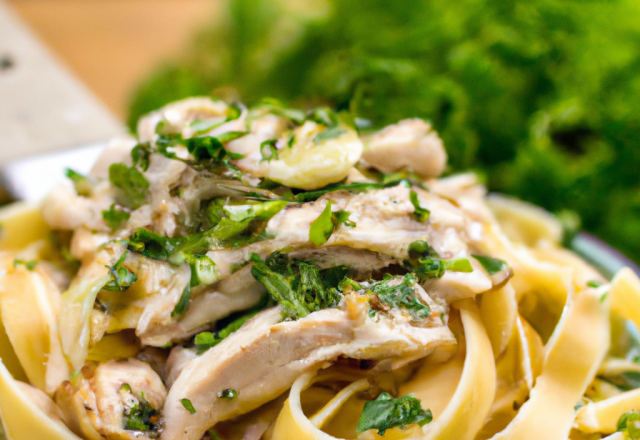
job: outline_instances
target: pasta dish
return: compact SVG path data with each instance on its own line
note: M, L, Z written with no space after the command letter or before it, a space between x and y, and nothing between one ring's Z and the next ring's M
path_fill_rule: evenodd
M475 173L445 175L447 158L442 142L429 123L418 119L404 120L376 131L365 121L322 107L303 112L270 100L251 108L195 97L168 105L140 119L136 137L112 140L87 176L68 169L67 178L37 207L18 205L2 210L0 309L4 331L0 333L0 411L8 439L102 440L143 439L177 440L488 439L640 439L640 281L631 269L623 269L610 281L562 245L563 230L556 217L541 209L506 196L488 195Z

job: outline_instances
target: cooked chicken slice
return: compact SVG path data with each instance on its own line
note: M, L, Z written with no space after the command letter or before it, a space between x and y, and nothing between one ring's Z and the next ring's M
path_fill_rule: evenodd
M170 342L177 342L188 338L198 332L204 330L220 319L224 318L235 312L248 309L259 303L266 291L263 286L251 274L251 268L248 266L215 284L207 287L193 298L187 310L181 319L174 319L170 323L149 329L142 335L148 344L151 340L155 346L162 346Z
M188 363L170 390L164 410L165 428L161 438L170 439L198 440L206 430L220 421L229 419L254 409L280 395L303 373L319 369L327 362L342 356L359 359L381 360L387 368L393 368L436 351L444 358L451 354L456 344L456 339L441 319L440 313L446 314L446 306L430 300L433 308L427 316L418 318L401 316L383 309L374 316L369 316L368 295L350 293L339 309L327 309L316 312L296 321L281 322L280 308L275 308L262 312L218 345ZM197 413L192 414L183 407L181 400L187 398L193 405ZM417 285L413 285L416 297L422 299L429 296ZM225 398L225 390L234 390L237 396L231 399Z
M179 376L186 365L193 359L197 358L196 350L178 345L171 349L171 352L166 363L166 367L167 375L165 381L166 387L170 390L174 382Z
M108 440L127 440L155 438L160 427L159 420L159 411L165 403L166 390L160 378L147 363L132 359L124 361L111 361L94 366L85 366L76 386L66 381L56 393L56 401L61 408L69 425L79 435L94 439L96 432ZM78 405L81 400L82 406Z
M447 158L442 141L438 135L432 128L430 124L420 119L407 119L386 127L365 139L365 150L362 158L368 163L379 170L388 173L406 170L414 172L425 178L436 177L443 173Z

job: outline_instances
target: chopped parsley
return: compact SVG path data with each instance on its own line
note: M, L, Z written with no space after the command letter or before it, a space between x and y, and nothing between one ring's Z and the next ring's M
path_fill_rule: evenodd
M410 200L414 208L414 216L418 221L423 223L427 221L430 215L430 211L427 209L421 207L417 193L411 189L410 194Z
M434 279L441 278L444 274L446 270L457 272L472 272L473 269L468 259L443 260L440 256L426 241L418 240L410 244L408 249L409 259L404 262L405 266L413 271L421 282L423 282L428 279Z
M21 265L25 266L27 270L31 271L34 270L38 263L37 261L27 261L19 259L14 259L13 264L14 268L15 268L20 265Z
M111 280L101 288L105 290L112 291L124 292L138 280L137 275L122 265L123 264L129 251L125 251L114 265L110 266L106 266L109 270Z
M182 398L184 399L181 399L181 403L186 410L193 415L194 414L197 412L194 407L190 400L186 398Z
M129 384L123 384L120 389L120 395L125 399L123 416L125 430L144 431L156 430L159 426L159 413L147 400L144 392L141 392L139 397L134 395Z
M264 262L256 253L251 253L249 258L253 265L251 271L255 279L264 285L273 299L281 305L285 318L294 319L302 318L315 311L338 306L341 296L337 288L335 268L321 270L313 264L289 258L287 255L276 252L267 257Z
M72 183L77 194L84 197L90 196L93 189L93 182L90 178L75 171L69 168L67 168L65 172L66 177L70 179Z
M420 401L414 397L410 395L398 398L393 398L387 393L383 392L375 400L366 402L357 426L357 432L363 432L372 429L377 429L378 435L383 435L387 429L399 427L405 430L408 425L417 424L422 426L432 421L432 415L431 411L422 409Z
M235 399L238 395L239 394L236 390L232 389L226 389L222 390L217 393L217 397L220 398L224 399L231 400Z
M416 296L416 277L411 273L404 275L400 283L398 283L399 277L386 276L384 280L373 284L368 290L377 296L380 302L388 305L393 308L402 308L407 310L416 318L423 318L429 316L431 310L429 306L422 303Z
M588 287L597 288L603 285L603 283L599 281L595 280L590 280L592 281L588 281L587 284Z
M112 204L109 210L102 211L102 216L105 221L110 228L114 231L120 228L124 222L130 219L130 214L127 212L116 208L116 204Z
M171 317L181 316L186 312L190 300L191 292L191 284L188 282L183 291L179 300L171 314Z
M471 255L479 262L480 262L489 275L493 275L509 267L505 261L498 259L486 256L478 255Z
M197 335L194 340L197 350L197 354L199 355L216 346L223 340L236 331L241 328L244 323L262 311L263 307L257 307L257 308L236 319L219 331L214 333L208 332L202 332Z
M309 241L316 246L321 246L326 243L336 228L342 225L349 227L354 227L357 225L348 218L352 215L348 212L343 210L332 213L331 208L332 202L328 201L323 211L318 218L311 223L309 234Z
M619 419L617 423L616 431L621 432L625 432L630 439L635 440L640 439L640 411L636 410L632 410L624 413Z
M150 194L149 188L150 184L144 176L135 166L129 167L122 163L114 163L109 168L109 179L113 186L117 189L116 194L116 200L119 205L134 209L138 208L146 203Z
M262 157L261 161L265 161L269 162L274 159L279 160L278 150L276 147L277 139L268 139L270 140L263 141L260 146L260 152Z

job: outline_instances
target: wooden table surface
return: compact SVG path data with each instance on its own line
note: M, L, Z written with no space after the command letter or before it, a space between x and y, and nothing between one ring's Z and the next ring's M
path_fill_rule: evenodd
M157 66L169 57L176 57L187 46L195 30L207 22L220 7L220 0L8 0L10 4L50 50L119 117L125 118L128 98L133 88Z

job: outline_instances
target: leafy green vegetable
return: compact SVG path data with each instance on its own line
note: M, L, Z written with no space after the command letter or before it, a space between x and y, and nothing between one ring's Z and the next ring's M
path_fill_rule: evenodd
M316 246L322 246L332 234L334 229L334 225L332 221L332 214L331 210L332 202L328 201L323 211L318 218L311 223L309 234L309 241Z
M640 411L636 410L632 410L624 413L619 419L617 423L616 431L621 432L625 432L630 439L635 440L640 439Z
M191 414L195 414L197 412L193 406L193 405L189 399L185 398L183 398L182 400L181 398L181 403L185 409L191 413Z
M130 218L130 214L127 212L116 208L116 204L112 204L109 210L102 211L102 216L105 221L110 228L114 231L120 228L122 224Z
M143 391L140 396L133 395L131 388L128 384L123 384L119 391L126 401L123 414L124 426L125 430L146 431L156 430L159 426L159 414L146 399Z
M263 141L260 145L260 152L262 157L261 161L269 162L274 159L279 161L279 156L278 151L276 147L277 139L268 139L270 140Z
M315 311L337 306L340 299L340 294L335 283L336 271L332 268L320 271L318 267L312 264L292 259L276 251L264 261L255 253L250 254L249 259L253 264L251 271L254 278L265 286L272 298L280 304L286 318L295 319L302 318Z
M423 223L427 221L430 215L430 211L426 209L421 207L420 204L419 199L415 191L411 190L410 193L410 200L414 208L414 216L418 221Z
M145 204L150 194L149 187L149 183L141 172L136 167L128 167L121 163L114 163L109 168L109 178L113 186L117 188L116 197L117 203L121 205L132 209L136 209Z
M171 318L172 317L182 316L186 311L188 307L190 299L191 293L191 284L187 283L179 300L171 314Z
M93 184L92 180L88 177L81 174L69 168L67 168L65 172L66 177L70 179L72 182L77 194L84 197L90 196L93 189Z
M220 398L224 399L231 400L235 399L238 395L239 394L236 390L232 389L226 389L222 390L217 393L217 397Z
M383 392L375 400L366 402L357 426L357 432L363 432L372 429L377 429L378 435L383 435L387 429L399 427L405 430L408 425L416 424L422 426L430 422L433 418L430 410L423 410L419 400L410 395L398 398L393 398L387 393Z
M126 268L123 264L129 251L125 251L113 266L106 266L109 270L111 279L101 289L112 291L124 292L138 280L137 275Z
M431 310L429 306L421 302L416 296L415 290L416 282L416 277L410 273L405 275L400 283L397 283L399 277L388 277L384 280L374 284L368 289L374 294L378 296L380 302L387 304L393 308L402 308L407 310L416 318L422 318L426 317L430 314Z
M34 270L38 263L37 261L26 261L19 259L14 259L13 264L14 268L18 266L18 265L22 265L24 266L30 271Z
M263 309L261 307L249 312L228 324L228 325L216 333L206 332L202 332L197 335L194 340L197 350L197 354L199 355L214 347L231 334L241 328L244 323L259 313Z
M476 255L471 255L479 262L480 262L489 275L493 275L499 272L508 268L508 265L505 261L498 259L486 256Z
M321 246L325 244L336 228L342 225L349 227L356 227L355 223L349 220L351 214L348 212L343 210L332 213L331 210L332 202L328 201L323 211L319 217L311 223L309 234L309 241L316 246Z

